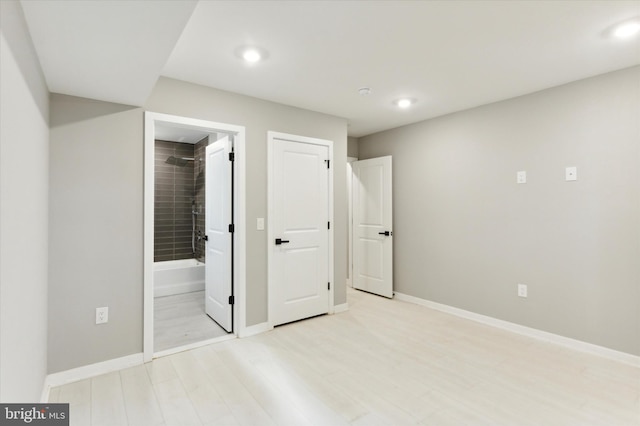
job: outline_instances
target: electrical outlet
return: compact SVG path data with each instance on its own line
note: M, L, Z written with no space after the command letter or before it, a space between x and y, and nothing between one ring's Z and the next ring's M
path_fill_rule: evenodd
M96 308L96 324L100 324L107 323L108 321L108 307L98 307L100 308Z
M527 286L526 284L518 284L517 291L518 296L520 297L527 298L528 291Z

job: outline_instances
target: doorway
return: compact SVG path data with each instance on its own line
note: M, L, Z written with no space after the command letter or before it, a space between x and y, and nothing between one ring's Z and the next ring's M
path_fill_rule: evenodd
M245 327L245 228L235 224L245 224L245 127L156 113L145 112L144 257L144 357L145 363L153 358L237 336ZM215 313L207 312L219 325L204 315L205 301L211 293L218 300L222 291L228 293L225 318L218 318ZM225 163L207 160L211 149L221 139L226 141L224 150L230 151ZM224 226L226 243L218 245L224 238L208 235L209 230L216 228L221 220L230 222ZM173 194L156 192L164 182L164 191L174 187L173 197L185 205L164 203ZM205 200L217 199L216 208L205 208ZM158 150L158 140L163 140L163 149L174 149L173 153ZM175 218L175 227L171 228L166 216ZM163 221L164 227L156 227L156 221ZM210 247L215 247L216 257L212 257ZM162 179L156 180L156 167ZM211 275L225 279L210 280ZM194 144L191 151L185 142ZM178 238L167 238L171 232ZM161 240L168 244L155 244ZM220 289L222 283L228 287ZM225 248L220 255L220 247ZM156 199L157 194L164 198ZM173 244L173 250L167 248Z

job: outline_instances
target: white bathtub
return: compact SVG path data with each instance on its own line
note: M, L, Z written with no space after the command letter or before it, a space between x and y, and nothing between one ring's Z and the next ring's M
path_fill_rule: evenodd
M204 290L205 286L205 264L200 262L196 259L186 259L182 260L168 261L154 263L154 297L159 297Z

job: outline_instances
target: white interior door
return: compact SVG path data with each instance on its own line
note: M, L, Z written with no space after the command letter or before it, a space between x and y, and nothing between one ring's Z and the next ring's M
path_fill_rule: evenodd
M269 231L270 241L269 272L270 320L274 326L329 312L329 307L329 178L330 146L270 137L270 150L271 156L269 174L270 204Z
M230 160L231 144L227 136L206 147L206 163L205 184L206 188L205 215L206 245L205 272L205 312L228 332L232 332L232 307L230 296L232 296L232 242L233 234L229 229L232 222L232 164Z
M392 220L392 156L377 158L353 162L353 179L352 183L353 199L353 277L354 288L391 298L393 294L393 243Z

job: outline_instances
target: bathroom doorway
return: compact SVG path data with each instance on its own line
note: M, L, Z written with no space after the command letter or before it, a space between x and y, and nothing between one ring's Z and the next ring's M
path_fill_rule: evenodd
M244 228L235 224L244 224L244 183L240 171L244 169L244 127L147 112L145 116L145 201L144 360L235 337L243 327L244 295ZM215 237L228 240L226 258L217 256L218 250L206 250L212 244L212 223L220 221L219 209L230 212L222 218L229 222L228 234ZM227 318L210 317L205 313L205 300L220 299L224 289L224 300L228 302ZM219 140L225 140L227 148L234 151L228 158L229 163L208 159L207 154ZM221 185L214 184L222 176L229 187L221 192ZM207 207L215 198L216 208Z

